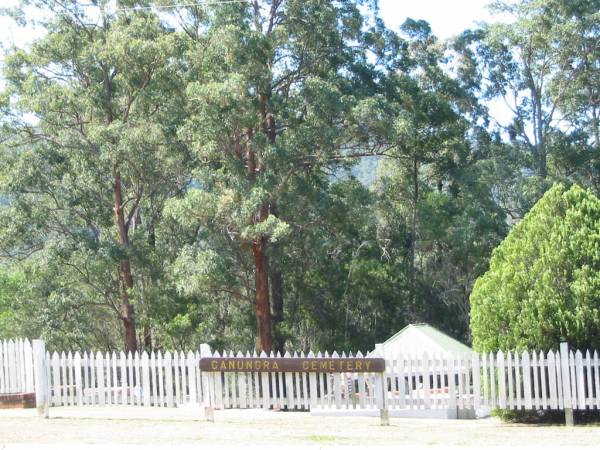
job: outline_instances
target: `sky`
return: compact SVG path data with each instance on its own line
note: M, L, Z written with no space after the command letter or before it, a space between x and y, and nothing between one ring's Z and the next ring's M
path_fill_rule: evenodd
M477 22L490 21L494 18L487 9L488 0L379 0L380 15L388 27L395 31L399 29L400 25L409 17L413 19L423 19L430 23L433 33L438 37L444 39L454 36L466 29L475 27Z
M429 22L435 35L441 38L448 38L456 35L467 28L475 26L478 21L489 21L492 17L486 8L489 0L380 0L380 14L387 26L395 30L409 17L415 19L423 19ZM5 46L11 45L13 42L19 45L26 44L36 35L29 30L20 28L9 19L5 17L0 17L0 42ZM0 0L0 5L6 7L15 5L18 0Z

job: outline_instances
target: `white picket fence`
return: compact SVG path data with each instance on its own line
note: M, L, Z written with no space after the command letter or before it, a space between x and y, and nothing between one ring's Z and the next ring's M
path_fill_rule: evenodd
M204 404L219 408L251 408L300 410L323 409L441 409L445 410L470 409L600 409L600 370L598 352L569 351L563 346L562 351L455 355L400 355L387 360L385 373L201 372L199 366L201 352L82 353L59 353L35 352L28 340L0 341L0 393L33 392L39 386L46 390L49 406L84 405L128 405L162 407L174 407L188 403ZM345 358L346 354L315 354L310 352L308 358ZM229 352L223 356L241 358L258 357L254 355ZM212 353L203 345L203 356L220 357L218 352ZM304 357L304 353L291 355L286 353L283 357ZM361 352L348 357L362 358ZM270 357L282 357L271 353Z
M167 352L163 353L158 352L127 353L78 353L46 354L49 389L48 399L50 406L85 405L129 405L163 407L173 407L187 403L201 403L199 360L199 353Z
M0 341L0 394L4 394L34 391L34 370L32 346L28 340L19 339L19 340Z

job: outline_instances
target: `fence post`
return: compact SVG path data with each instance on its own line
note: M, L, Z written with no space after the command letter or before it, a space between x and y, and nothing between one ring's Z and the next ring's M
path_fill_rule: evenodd
M381 382L380 381L382 393L381 391L382 398L381 403L380 417L381 426L390 426L389 415L388 399L387 378L387 366L384 370L384 372L380 372ZM385 365L387 365L387 360Z
M47 374L46 367L47 363L46 358L45 343L41 340L33 340L33 344L35 383L36 406L39 417L49 418L48 389L49 384L47 379Z
M562 388L565 414L565 422L567 426L574 426L574 421L571 394L571 382L569 366L569 356L568 343L564 342L560 344L560 348Z
M206 374L201 372L201 386L198 388L201 389L201 393L202 403L204 407L205 419L210 422L214 422L214 406L212 401L211 401L213 393L210 392L209 380ZM211 350L209 344L204 343L200 345L200 358L204 357L208 357L212 356ZM198 365L198 370L200 370Z

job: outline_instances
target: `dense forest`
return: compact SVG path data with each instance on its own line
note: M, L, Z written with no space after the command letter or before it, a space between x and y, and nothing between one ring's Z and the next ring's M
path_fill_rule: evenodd
M27 0L19 7L2 11L22 24L47 30L30 47L5 49L0 100L0 337L43 337L51 348L97 349L190 348L206 341L218 349L368 350L410 322L427 322L464 341L469 342L469 296L476 279L487 270L491 252L553 183L578 184L600 195L600 0L525 0L498 2L492 6L504 19L441 41L424 20L408 19L399 30L386 28L374 0L246 0L209 2L182 0ZM513 115L508 125L494 117L492 104L501 104Z

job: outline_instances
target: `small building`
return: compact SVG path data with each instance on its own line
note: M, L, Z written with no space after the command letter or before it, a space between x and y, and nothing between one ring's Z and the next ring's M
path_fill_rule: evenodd
M392 359L399 354L414 356L421 355L425 353L429 355L457 355L472 354L472 349L466 345L435 328L427 324L422 323L420 324L410 324L384 342L375 346L375 352L387 359Z

